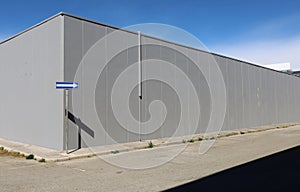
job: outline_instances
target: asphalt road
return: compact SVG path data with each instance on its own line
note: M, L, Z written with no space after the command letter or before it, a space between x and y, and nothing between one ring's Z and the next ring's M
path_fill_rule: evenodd
M127 169L116 166L106 162L130 162L134 164L144 159L152 158L155 153L155 158L153 161L166 158L166 153L178 150L178 145L169 146L130 152L125 152L103 156L106 161L97 157L69 161L58 163L39 163L35 161L0 155L0 191L111 191L159 191L169 189L177 190L181 191L194 190L201 184L200 188L207 189L211 191L222 189L240 189L235 187L241 185L245 189L249 188L254 190L256 185L261 185L267 189L275 186L280 189L287 187L285 190L289 190L288 184L289 178L291 182L297 181L293 174L300 171L296 161L299 161L299 148L296 148L296 152L288 153L281 155L269 156L287 149L295 147L300 145L300 126L289 128L281 129L228 137L219 139L208 152L203 155L199 155L199 142L189 144L187 148L179 155L170 161L157 167L139 170ZM266 156L267 160L252 161ZM285 181L282 185L275 185L279 184L278 180ZM289 177L288 172L294 173ZM265 163L256 163L261 161ZM252 162L248 164L244 163Z
M170 192L193 191L221 191L242 192L265 191L299 191L300 189L299 183L300 179L299 175L300 171L300 146L256 160L238 166L212 175L180 186L175 187L166 191Z

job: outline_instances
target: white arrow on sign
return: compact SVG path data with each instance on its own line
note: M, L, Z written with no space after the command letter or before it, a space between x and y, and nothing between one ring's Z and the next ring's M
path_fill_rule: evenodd
M69 89L78 88L78 86L79 86L77 82L56 82L56 89Z

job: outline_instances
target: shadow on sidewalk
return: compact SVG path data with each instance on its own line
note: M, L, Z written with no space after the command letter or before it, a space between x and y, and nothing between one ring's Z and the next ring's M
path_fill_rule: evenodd
M238 192L245 191L300 191L300 146L298 146L251 162L235 167L229 169L195 181L167 190L168 191L240 191Z

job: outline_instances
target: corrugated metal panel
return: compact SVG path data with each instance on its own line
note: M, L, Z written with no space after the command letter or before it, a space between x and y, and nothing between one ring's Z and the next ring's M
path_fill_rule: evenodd
M215 90L211 89L215 76L216 71L215 64L219 67L224 79L227 106L222 130L228 130L272 124L289 122L298 120L297 116L287 115L299 110L292 107L297 103L294 99L299 92L291 90L298 79L292 80L290 76L240 61L217 55L211 55L207 52L200 51L146 36L142 36L142 55L143 61L142 76L145 81L142 87L143 99L139 101L138 96L138 86L134 87L129 98L130 113L137 121L140 117L142 122L139 129L132 132L119 122L110 106L111 100L111 91L115 81L126 68L135 67L134 63L138 62L137 47L138 35L121 31L104 26L89 23L85 21L73 21L70 17L66 22L66 28L70 25L75 25L66 31L66 78L74 78L75 68L79 65L82 55L104 35L112 34L113 38L108 38L102 42L105 49L102 53L102 60L97 57L91 60L97 60L95 64L83 69L80 79L83 86L79 95L81 101L77 103L81 120L86 122L96 132L94 139L85 134L84 139L90 145L97 145L110 144L114 142L127 142L141 140L149 140L157 138L186 135L195 133L192 129L192 122L198 119L199 123L196 133L206 131L212 112L212 93L217 94L216 90L222 90L221 84L214 84ZM92 102L88 101L92 88L88 85L93 84L90 78L96 79L88 75L102 64L105 70L99 77L96 92L96 106L97 114L100 119L102 128L93 120L94 116L91 114ZM164 106L154 108L150 105L156 100L161 101L167 110L167 115L163 124L149 133L152 128L147 125L155 113L157 121L163 121ZM128 92L132 81L138 81L138 74L123 77L124 92ZM190 102L194 89L199 97L200 111L200 117L196 117L198 107ZM151 79L153 73L162 78L168 79L169 83ZM185 129L179 128L180 118L184 117L185 113L189 118L183 119L181 123L185 125ZM188 100L188 107L182 106L180 99ZM125 118L127 114L123 113L121 118L130 125L130 120ZM180 96L176 88L185 90ZM165 68L166 63L170 64L171 68ZM189 78L190 82L185 81L185 75ZM218 131L217 127L209 131ZM119 49L123 51L116 55ZM214 101L220 105L220 101Z
M229 106L228 108L229 102L228 104L229 93L228 93L229 91L227 87L228 83L229 76L227 75L228 73L228 69L226 59L223 58L218 56L215 56L216 61L218 64L223 76L225 85L226 87L226 100L227 104L225 116L223 125L222 130L228 130L230 126L229 120L230 122L229 113Z
M63 41L62 32L62 17L55 17L42 25L39 25L11 39L0 44L0 62L1 64L0 77L1 82L5 82L2 86L0 105L1 105L0 115L1 115L0 137L8 139L45 147L62 150L63 142L63 92L55 90L55 81L63 81L62 67L63 69L61 41Z

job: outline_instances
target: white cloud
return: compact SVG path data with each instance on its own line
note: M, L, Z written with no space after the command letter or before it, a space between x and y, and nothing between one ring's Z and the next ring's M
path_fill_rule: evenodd
M233 44L227 45L218 45L210 48L211 51L214 52L231 57L247 61L257 64L262 65L278 63L287 63L287 62L291 63L291 68L294 70L300 70L300 36L278 39L271 40L247 41L240 43Z
M298 24L300 20L300 14L291 15L279 18L275 18L259 25L236 37L239 42L227 44L220 44L210 47L209 47L212 52L216 52L224 55L244 60L257 64L262 65L280 63L291 63L291 68L294 70L300 70L300 35L297 29Z

